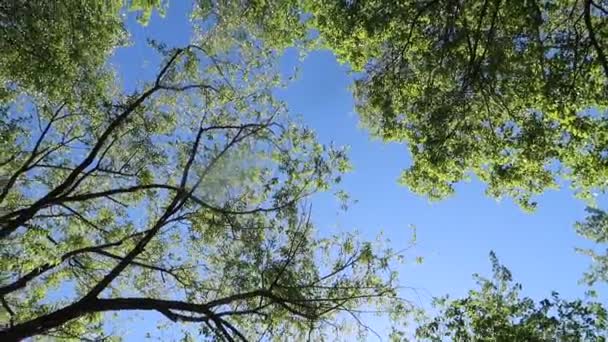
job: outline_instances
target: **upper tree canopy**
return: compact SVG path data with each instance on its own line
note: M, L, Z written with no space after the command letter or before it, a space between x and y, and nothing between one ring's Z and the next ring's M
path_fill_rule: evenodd
M3 2L0 6L0 47L3 51L0 55L0 101L17 95L19 90L42 94L55 98L65 97L74 91L82 92L98 83L95 79L99 77L99 69L115 46L124 41L125 33L119 13L121 8L120 1L110 1L106 2L69 0L65 1L36 1L17 0Z
M585 197L592 188L605 188L608 177L608 122L605 115L608 103L608 63L606 55L608 44L608 1L602 0L505 0L325 1L309 0L306 8L313 13L312 23L319 30L326 45L357 71L364 71L355 88L358 110L364 124L377 136L387 141L407 142L414 164L402 174L401 181L416 192L437 200L452 193L454 184L468 177L470 171L487 184L489 194L496 197L509 196L526 208L534 208L532 196L556 185L556 177L563 176L572 181L574 187Z
M5 102L23 92L44 96L57 100L63 100L95 94L103 84L109 82L109 75L102 69L109 55L116 47L127 43L128 36L123 23L123 15L128 11L136 11L142 23L146 23L154 9L162 10L166 2L161 0L119 0L97 1L65 0L31 1L25 0L11 0L0 3L0 76L0 102Z

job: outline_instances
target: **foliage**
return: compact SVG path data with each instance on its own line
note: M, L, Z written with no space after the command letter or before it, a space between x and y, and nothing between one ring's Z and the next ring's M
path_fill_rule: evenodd
M313 15L311 25L319 30L325 44L356 71L364 71L355 86L357 108L363 123L374 135L387 141L406 142L412 154L412 165L402 174L401 181L414 191L436 200L452 194L454 184L474 174L488 185L486 193L495 197L510 196L526 209L535 208L533 196L557 185L557 178L561 176L569 179L582 197L589 198L592 188L605 189L608 172L606 156L608 146L606 113L608 102L608 62L606 56L608 41L608 2L601 0L526 0L508 1L500 0L332 1L308 0L306 7Z
M436 316L417 329L417 336L420 340L437 341L524 341L528 342L539 341L605 341L608 337L608 319L606 309L598 303L587 303L580 300L569 301L562 299L554 292L549 298L536 302L529 298L521 296L522 285L513 282L511 272L499 262L492 252L490 256L492 262L493 278L487 279L476 276L479 290L471 290L466 298L451 300L448 297L437 299L435 303L440 312Z
M110 53L118 46L124 45L127 40L127 33L123 24L123 11L136 11L142 23L147 22L154 8L162 11L167 2L159 0L133 0L129 1L117 0L104 1L58 0L44 1L10 0L0 4L0 72L0 102L7 102L24 91L34 95L41 94L46 97L57 101L96 95L105 82L109 82L112 78L102 69Z
M221 27L234 30L237 34L243 32L235 28L247 26L248 30L247 34L256 40L262 41L269 47L279 50L296 46L302 48L312 44L312 40L308 35L306 21L302 18L303 14L299 5L300 1L292 0L283 0L279 1L263 0L196 0L197 5L193 13L194 17L206 17L211 16L222 19L223 23ZM231 15L221 15L227 13Z
M580 222L576 224L576 229L579 234L604 247L608 246L608 214L603 210L592 208L588 208L589 215L584 222ZM607 247L601 255L593 249L579 249L579 251L590 256L593 261L593 263L589 271L585 273L583 281L590 285L592 285L598 281L604 282L608 282L608 249Z
M202 2L193 13L194 36L189 46L175 47L152 41L164 60L155 77L133 93L125 94L110 81L92 86L86 97L65 95L68 88L53 83L64 70L46 66L9 76L24 83L0 112L0 297L1 341L9 341L44 335L59 338L102 338L110 312L133 310L156 311L172 322L197 323L183 329L216 340L329 338L360 320L359 306L388 313L397 320L410 309L408 303L396 296L396 274L389 267L396 252L359 241L352 235L316 237L307 200L312 193L329 189L350 168L343 149L319 144L312 131L289 119L285 104L273 98L272 91L283 84L278 68L276 47L287 43L268 32L259 10L246 15L233 11L232 2ZM57 66L78 74L90 66L70 60ZM73 57L62 40L55 54ZM75 76L84 86L95 81ZM17 58L2 50L2 60ZM26 87L40 91L34 97ZM68 29L57 22L58 31Z
M42 93L51 98L61 98L78 88L79 81L90 83L113 48L123 40L124 32L116 1L36 1L17 0L3 2L0 6L0 48L3 52L0 56L0 80L2 88L2 101L18 94L17 89Z
M159 15L164 16L166 7L168 6L168 0L129 0L126 4L129 11L137 12L138 16L139 23L146 25L149 21L154 10L158 11Z

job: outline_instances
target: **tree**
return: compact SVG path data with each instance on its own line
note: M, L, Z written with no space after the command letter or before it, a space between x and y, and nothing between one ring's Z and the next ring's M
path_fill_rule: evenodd
M606 51L608 44L608 2L601 0L534 0L506 1L500 0L332 1L309 0L305 8L312 13L311 25L317 28L326 45L355 70L364 72L355 85L357 108L363 123L375 135L387 141L406 142L412 155L412 165L402 174L401 181L413 191L438 200L454 192L453 185L473 174L487 184L487 193L494 197L510 196L526 209L534 209L533 196L557 185L557 178L562 176L569 180L582 197L589 198L593 188L606 189L608 175L606 113L608 102L608 64Z
M111 82L97 83L85 97L61 98L64 92L42 92L35 95L23 90L2 108L0 119L0 208L0 297L1 341L11 341L39 335L68 338L99 338L106 333L102 324L112 317L104 313L132 310L156 311L172 322L193 323L201 336L219 340L277 339L294 338L322 339L328 333L336 333L350 321L361 322L359 307L388 311L396 320L410 309L408 303L397 296L396 274L390 268L390 260L398 253L358 241L354 235L316 237L307 200L312 193L330 188L349 167L344 149L318 144L312 131L289 119L285 105L272 96L273 89L283 84L276 63L278 54L272 47L286 43L280 40L265 42L258 38L272 36L259 16L274 7L251 8L249 14L225 10L231 3L200 1L194 11L195 34L191 44L179 48L152 42L164 59L155 77L136 91L126 95ZM51 86L57 76L52 68L26 74L37 88Z
M471 290L466 298L451 300L447 297L436 299L435 304L439 311L436 317L431 319L417 329L417 338L426 341L443 341L447 339L455 341L603 341L607 339L608 319L606 310L600 303L589 303L579 300L569 301L562 299L554 291L549 298L536 302L529 298L521 296L522 285L513 282L511 272L504 266L499 263L495 255L491 253L493 279L486 279L476 275L479 290Z
M55 100L65 100L72 97L83 97L98 90L90 88L104 82L110 82L109 76L100 72L110 53L117 47L126 43L127 37L121 13L127 11L137 11L142 23L146 22L155 8L162 11L166 4L160 0L137 0L125 1L121 0L101 1L56 0L44 1L10 0L0 4L0 71L0 102L10 101L15 96L25 91L35 95L40 93Z
M486 194L496 198L511 197L525 210L533 210L537 204L533 197L557 186L560 178L567 180L578 196L594 206L594 192L606 192L608 181L608 129L606 115L608 108L608 2L604 0L535 0L505 1L499 0L333 1L308 0L304 8L312 14L309 24L318 30L325 46L333 50L341 61L348 63L359 73L354 92L361 121L374 135L386 141L406 143L411 153L413 164L401 174L400 182L414 192L436 201L453 194L455 184L474 176L487 184ZM585 280L589 283L608 279L602 262L596 262ZM584 250L598 261L598 255Z

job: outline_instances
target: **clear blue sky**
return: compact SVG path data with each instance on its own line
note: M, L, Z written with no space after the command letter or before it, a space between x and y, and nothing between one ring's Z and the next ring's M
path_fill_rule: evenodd
M330 195L317 196L313 202L314 218L321 231L348 230L357 229L365 238L372 239L382 230L396 249L405 248L411 233L409 225L417 226L417 248L407 255L424 257L423 264L406 263L400 270L403 285L418 288L419 299L413 292L403 292L405 296L428 308L430 296L444 295L461 296L474 287L473 272L489 275L490 267L488 256L489 250L494 250L502 262L510 268L516 280L523 283L525 294L537 299L547 296L554 289L567 298L583 297L586 287L576 284L591 260L576 253L573 248L592 246L589 242L577 236L573 228L574 222L585 217L584 204L574 198L569 190L549 192L539 199L539 209L534 214L526 214L509 200L498 202L484 195L484 185L475 181L458 185L455 197L434 204L397 184L398 175L410 162L406 146L396 144L388 145L370 138L359 125L351 94L348 89L352 80L345 67L338 64L332 54L326 51L311 53L301 66L300 77L288 88L279 92L293 113L301 116L302 121L313 128L322 142L350 146L350 156L355 170L345 177L342 185L358 202L345 213L339 214L336 200ZM134 46L118 50L112 62L118 70L127 89L133 89L138 80L148 78L157 70L158 60L145 45L145 37L153 37L172 45L186 44L189 39L187 16L188 5L186 1L172 1L165 18L154 16L148 27L142 27L128 20ZM286 70L294 65L295 53L288 53L283 60ZM604 288L601 299L607 300ZM134 341L136 335L128 335Z

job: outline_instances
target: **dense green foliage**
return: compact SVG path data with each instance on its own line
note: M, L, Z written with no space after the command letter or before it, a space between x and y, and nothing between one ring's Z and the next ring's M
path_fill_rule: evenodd
M113 48L124 40L125 34L119 13L120 7L118 1L81 1L77 0L59 1L38 1L17 0L1 2L0 9L0 70L1 100L16 95L21 91L40 93L54 99L64 98L84 85L92 83L102 65Z
M570 301L559 298L558 293L552 293L551 297L537 302L521 295L522 285L512 282L512 276L509 270L499 263L495 255L491 253L493 272L493 279L488 279L475 275L480 289L470 291L466 298L451 300L447 297L436 299L435 304L439 311L437 315L417 329L417 338L423 341L511 341L515 342L584 341L606 341L608 337L608 313L599 303L585 302L578 300Z
M160 0L95 0L91 1L71 0L30 1L26 0L11 0L0 3L0 76L0 102L6 102L25 92L34 95L41 95L57 101L67 101L88 96L96 96L102 83L107 83L109 76L103 72L102 68L111 52L118 46L124 45L127 41L127 33L123 24L123 14L127 11L137 12L141 22L146 23L154 9L162 10L166 4Z
M510 196L527 209L534 208L533 196L557 185L557 178L563 175L582 196L588 198L592 188L605 189L608 170L606 156L608 146L606 114L608 102L608 62L606 56L608 41L608 2L601 0L529 0L507 1L502 0L330 1L309 0L306 7L314 14L311 24L319 30L326 45L357 71L364 71L354 89L362 122L375 135L387 141L407 142L412 155L412 166L402 174L401 181L414 191L436 200L452 194L454 184L474 174L488 185L487 193L495 197Z
M108 11L107 18L89 11L88 2L62 2L61 6L85 12L80 23L58 20L43 30L53 41L27 42L16 52L2 50L0 59L16 67L2 74L17 96L8 98L0 114L0 317L0 341L10 341L35 336L97 339L107 334L112 312L138 310L155 311L170 321L194 324L182 325L188 334L213 340L286 339L321 339L339 334L353 324L364 334L357 307L385 312L398 321L410 306L397 296L396 273L390 270L391 260L399 254L386 248L358 241L355 235L317 236L310 217L310 194L329 189L350 168L343 149L317 143L314 133L289 117L285 104L273 98L273 90L283 85L275 49L296 42L291 33L272 28L282 23L265 20L275 4L262 2L242 14L234 1L200 1L193 12L194 37L188 46L174 47L152 41L163 60L154 79L143 81L139 89L127 94L117 87L105 62L121 23ZM48 18L42 6L24 8L40 14L32 23L22 16L13 19L26 24L23 38L31 38ZM29 44L39 44L62 61L24 57ZM87 89L86 96L72 96L72 81ZM63 31L82 33L75 41L65 40ZM82 29L70 25L87 25L87 20L102 26ZM95 74L108 76L101 79L89 76Z

